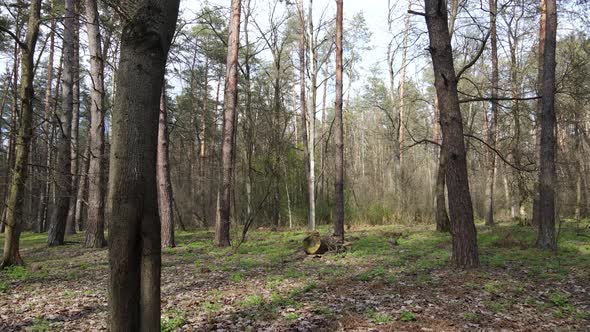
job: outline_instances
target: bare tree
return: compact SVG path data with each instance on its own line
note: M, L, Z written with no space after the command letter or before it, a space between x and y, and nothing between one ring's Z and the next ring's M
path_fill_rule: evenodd
M491 95L492 99L491 106L491 113L489 121L485 122L489 124L487 130L487 141L489 146L493 148L495 145L498 107L498 103L497 99L498 95L499 75L498 62L497 33L496 25L497 17L497 0L489 0L490 12L490 36L492 64L491 83ZM486 225L494 225L494 191L496 163L496 155L492 149L488 149L486 157L487 161L487 175L485 179L486 183L485 194L485 221ZM487 110L485 116L487 121Z
M449 209L453 239L452 262L459 267L477 267L479 263L476 232L471 198L469 190L465 144L463 137L463 126L457 89L457 77L454 67L446 4L444 0L425 0L425 16L430 42L429 50L432 58L435 80L435 86L439 103L443 141L443 150L446 159L446 180L449 197Z

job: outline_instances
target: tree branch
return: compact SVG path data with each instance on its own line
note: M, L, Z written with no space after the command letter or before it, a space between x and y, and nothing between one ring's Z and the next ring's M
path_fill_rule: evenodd
M459 71L456 77L457 80L459 80L463 73L471 67L476 63L483 53L484 49L485 51L485 46L490 35L491 30L488 30L488 31L477 53L472 59L469 63L468 63L460 70Z
M0 26L0 31L7 33L10 37L14 39L14 40L21 48L26 50L27 49L27 45L23 42L20 40L18 36L8 29L1 25Z
M495 97L497 98L491 97L480 97L465 99L460 100L459 103L465 103L483 101L522 101L533 100L537 100L542 98L542 96L534 96L532 97Z
M469 134L465 134L464 132L463 136L465 137L472 138L480 142L485 145L488 149L492 150L504 163L515 169L519 171L530 172L534 172L534 170L517 166L511 163L496 149L490 145L482 139L476 136Z

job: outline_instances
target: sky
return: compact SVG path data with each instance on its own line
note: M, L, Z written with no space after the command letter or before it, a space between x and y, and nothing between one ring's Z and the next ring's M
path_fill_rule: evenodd
M376 62L381 71L384 79L387 74L387 60L386 51L392 35L388 31L388 0L344 0L343 4L344 16L345 21L351 19L357 12L362 12L365 18L368 28L372 35L370 45L372 46L370 50L361 55L362 59L360 65L357 69L360 73L361 79L353 84L353 94L359 90L365 82L361 78L368 76L370 69ZM186 16L196 12L206 3L226 7L230 6L230 0L181 0L181 11L184 11L185 18ZM322 13L327 12L326 16L335 15L336 9L336 0L314 0L313 3L314 20L318 20ZM276 0L252 0L251 4L255 10L254 14L258 23L263 26L269 13L269 3L273 3ZM399 33L403 27L403 19L401 19L392 27L395 33ZM407 2L403 1L397 1L404 3L399 12L393 14L402 17L405 13ZM306 13L309 5L309 0L304 0L305 9ZM297 0L291 0L293 3Z

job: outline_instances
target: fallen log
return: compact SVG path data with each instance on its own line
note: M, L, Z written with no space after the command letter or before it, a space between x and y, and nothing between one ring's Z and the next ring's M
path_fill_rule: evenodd
M303 248L308 255L321 255L329 251L334 251L339 252L344 251L349 244L340 242L339 238L329 236L323 237L317 232L313 232L306 237L303 241Z

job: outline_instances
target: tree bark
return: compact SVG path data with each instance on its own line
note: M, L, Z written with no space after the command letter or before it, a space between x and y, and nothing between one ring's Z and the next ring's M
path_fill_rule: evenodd
M175 247L173 210L172 205L172 188L170 176L170 165L169 161L168 136L167 109L165 89L165 82L161 96L159 117L158 134L157 161L158 202L162 236L161 243L162 248Z
M112 136L109 190L108 200L110 204L109 245L110 280L109 287L110 332L137 331L160 331L160 293L161 247L157 197L156 164L159 104L168 52L175 29L180 0L140 0L132 2L123 2L120 8L124 14L115 100L112 121Z
M21 84L19 88L19 98L21 102L21 113L19 130L16 143L16 156L12 174L7 207L4 248L2 261L0 267L23 264L19 249L19 243L23 211L25 185L27 178L29 147L33 133L33 110L34 88L33 82L34 70L34 53L39 32L41 0L32 0L29 9L29 17L25 42L21 46L22 57L21 74Z
M343 96L343 84L342 80L343 76L342 57L343 52L342 48L343 26L343 0L336 0L337 7L336 18L336 80L335 103L335 121L334 119L335 134L334 138L336 147L335 156L335 213L334 236L343 242L344 240L344 143L342 109L343 104L342 100Z
M222 155L222 184L219 211L220 217L216 226L215 239L215 245L221 247L225 247L230 245L230 234L231 200L233 189L233 176L235 145L235 137L237 117L237 99L238 67L238 56L240 24L241 4L241 0L232 0L228 44L226 83L224 98L224 111L223 132Z
M106 189L104 127L104 63L100 30L98 9L96 0L86 0L85 4L86 16L86 26L88 33L88 41L90 57L91 90L90 113L89 146L88 191L88 205L86 227L85 247L97 248L104 247L106 243L104 232L105 216L105 193Z
M76 196L80 176L78 176L79 156L80 151L79 142L80 97L80 70L79 51L80 47L79 32L79 28L80 24L79 17L80 6L79 1L75 1L74 6L74 33L73 66L73 105L71 131L70 157L71 163L71 194ZM72 196L69 201L69 205L66 223L66 234L76 234L76 229L75 216L76 212L77 200Z
M73 108L73 96L75 63L74 58L75 26L74 21L75 19L74 0L65 0L65 6L64 41L63 49L64 55L63 71L62 76L63 81L62 86L62 112L58 120L57 160L56 164L55 181L57 188L56 204L52 212L48 233L48 246L64 245L67 218L72 191L71 164L71 136Z
M81 166L79 184L77 191L76 200L76 205L74 219L74 223L78 228L81 231L85 230L84 218L87 214L83 212L87 212L85 196L86 196L88 185L88 175L90 160L90 147L91 146L87 145L82 159L83 161Z
M546 39L546 31L547 11L546 0L540 0L540 16L539 33L538 52L537 93L538 95L542 95L543 89L544 67L544 59ZM541 216L540 205L540 185L539 181L540 177L540 173L537 172L537 177L534 184L535 192L533 200L532 219L532 224L538 227L540 223ZM537 118L536 125L536 147L535 145L538 160L541 161L541 121L543 110L543 98L537 101L536 118Z
M425 0L425 16L430 42L429 48L432 59L435 77L435 85L440 107L441 125L446 163L446 180L449 197L449 209L453 240L452 262L459 268L477 267L479 263L476 232L468 180L466 154L463 136L463 127L457 88L457 79L454 68L451 41L448 26L446 2L441 0Z
M546 249L555 251L557 248L555 229L555 188L557 184L556 177L555 154L556 156L556 134L555 91L556 45L557 13L556 4L556 0L545 0L546 5L545 43L543 69L543 88L541 122L540 149L539 196L539 230L537 240L537 246L541 249Z

